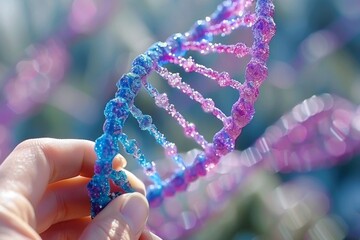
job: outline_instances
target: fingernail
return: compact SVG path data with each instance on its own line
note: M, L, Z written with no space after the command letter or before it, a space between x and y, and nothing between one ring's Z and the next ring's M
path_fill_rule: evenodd
M126 167L127 163L126 159L122 156L122 155L118 154L114 157L112 164L113 169L118 170L119 170Z
M152 240L163 240L161 238L154 234L155 233L150 232L150 233Z
M124 219L128 224L133 234L136 235L141 231L142 231L145 225L148 215L149 208L148 204L146 200L141 194L137 193L132 193L130 194L126 194L128 195L126 201L120 211L124 218Z
M141 239L146 240L162 240L162 239L153 233L147 228L145 228L142 233L141 235Z

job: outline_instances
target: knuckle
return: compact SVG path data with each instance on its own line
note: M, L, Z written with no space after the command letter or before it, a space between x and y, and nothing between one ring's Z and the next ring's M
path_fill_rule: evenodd
M31 155L36 161L44 163L49 166L51 172L50 176L55 177L54 167L52 162L48 160L50 155L51 156L54 152L55 151L53 142L54 143L55 139L49 138L32 138L34 139L29 139L25 140L17 145L13 151L21 154L21 152L31 152ZM52 181L52 179L49 180Z
M54 140L53 139L47 138L32 138L34 139L29 139L25 140L17 145L15 148L15 151L21 151L25 149L30 149L36 153L41 154L46 154L46 153L51 145L50 142Z

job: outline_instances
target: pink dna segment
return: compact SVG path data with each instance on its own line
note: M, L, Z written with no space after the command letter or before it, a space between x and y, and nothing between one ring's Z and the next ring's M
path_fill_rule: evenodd
M340 97L328 94L314 96L297 105L289 112L284 115L275 123L267 128L264 134L250 147L241 151L235 150L223 157L217 167L206 176L190 187L187 192L181 193L175 198L165 199L160 207L151 209L148 225L151 229L165 239L175 239L195 231L210 219L223 210L236 195L245 188L245 183L249 183L248 179L259 169L266 169L273 172L305 172L320 168L329 167L343 163L353 155L359 153L360 145L360 108ZM182 155L186 162L191 161L201 150L192 150ZM165 164L158 167L161 172L171 171L171 166Z
M91 217L96 216L110 201L121 193L133 191L123 171L117 171L112 168L112 161L119 152L119 144L123 146L125 152L137 160L152 183L148 188L147 198L151 207L160 206L164 199L173 196L178 192L185 191L190 183L207 174L220 160L224 156L234 150L235 142L242 130L251 120L255 112L254 104L259 94L259 88L267 76L268 72L266 62L269 56L269 43L275 33L276 28L273 20L274 12L274 6L271 0L227 0L218 6L215 12L203 20L198 20L189 31L183 34L178 33L171 36L164 42L155 43L144 53L134 59L130 72L123 75L117 83L118 89L114 98L107 103L104 113L106 119L103 128L104 133L95 141L95 151L98 158L95 164L94 175L88 186L88 190L91 201ZM181 127L185 136L192 139L200 146L201 150L194 158L191 163L185 163L183 157L179 154L175 143L168 141L165 135L159 131L153 122L151 116L143 113L135 104L134 100L143 87L158 107L166 111ZM214 135L212 141L208 142L197 129L195 124L187 120L176 108L175 104L170 102L166 93L159 92L147 79L150 73L157 73L173 88L177 89L201 106L203 111L212 115L221 121L223 127ZM236 102L232 104L231 113L228 117L216 104L211 98L206 98L199 92L183 81L179 73L172 72L167 68L168 64L180 66L185 72L194 72L216 82L219 87L228 87L237 90L239 96ZM132 139L122 130L129 116L135 118L141 130L147 131L164 150L164 155L174 161L178 167L168 179L162 179L157 170L154 162L146 157L136 139ZM198 63L191 57L184 57L189 50L203 54L213 53L234 55L239 58L249 56L250 60L247 64L245 72L245 81L242 83L232 78L228 72L220 72ZM241 42L229 45L213 42L213 37L218 35L225 36L242 27L251 29L253 37L253 43L250 47ZM123 190L116 192L111 191L111 182Z

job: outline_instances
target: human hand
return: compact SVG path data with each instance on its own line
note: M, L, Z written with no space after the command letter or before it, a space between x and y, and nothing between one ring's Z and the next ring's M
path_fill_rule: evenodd
M89 216L90 205L86 187L93 173L93 169L96 156L93 150L94 142L82 140L61 140L44 138L28 140L18 145L0 166L0 239L115 239L160 239L146 229L146 223L149 211L148 203L144 196L145 192L144 184L130 172L126 172L132 187L140 193L123 194L108 204L92 221ZM114 160L113 168L117 169L125 167L127 161L119 155Z

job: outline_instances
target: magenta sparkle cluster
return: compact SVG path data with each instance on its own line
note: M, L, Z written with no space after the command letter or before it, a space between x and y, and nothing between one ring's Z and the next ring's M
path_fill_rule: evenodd
M156 43L133 61L130 72L122 76L117 84L118 89L113 99L108 102L105 108L105 121L103 129L104 134L95 141L95 150L98 158L95 164L95 174L88 185L88 189L91 200L91 216L94 217L99 212L115 197L121 193L111 191L110 180L125 192L133 191L124 172L113 170L112 165L113 158L119 153L119 142L123 147L126 153L133 156L139 163L148 177L154 183L148 189L147 197L151 206L159 206L165 197L173 196L176 192L185 191L190 183L207 174L208 170L217 164L221 157L234 150L236 140L240 134L243 127L247 125L254 115L254 105L259 93L259 88L268 75L266 61L269 56L269 42L275 33L274 14L274 6L271 0L227 0L218 6L216 11L204 20L200 20L185 34L175 34L163 42ZM165 135L160 132L153 122L151 116L145 114L134 104L134 100L142 87L153 99L158 107L164 109L182 128L185 136L193 139L202 149L190 165L185 164L182 158L178 153L176 145L166 139ZM208 142L197 130L195 124L188 121L184 117L169 100L166 93L161 93L146 79L151 72L156 72L167 81L170 86L179 90L191 99L201 105L203 111L213 115L222 122L223 128L214 135L212 142ZM217 107L211 98L206 98L199 92L183 81L179 73L172 73L166 68L166 64L174 64L180 66L186 72L195 72L215 81L221 87L229 87L235 89L239 92L239 98L232 106L231 115L227 116ZM156 170L154 162L146 158L136 139L131 139L122 131L128 116L134 117L137 121L141 130L147 131L164 150L167 157L172 159L178 165L178 169L169 179L162 179ZM232 54L238 57L252 56L246 67L244 84L236 80L226 72L219 72L195 62L192 57L185 58L186 51L196 51L202 54L214 53L225 54ZM252 28L253 42L251 47L243 43L228 45L213 42L213 36L229 34L240 27Z

